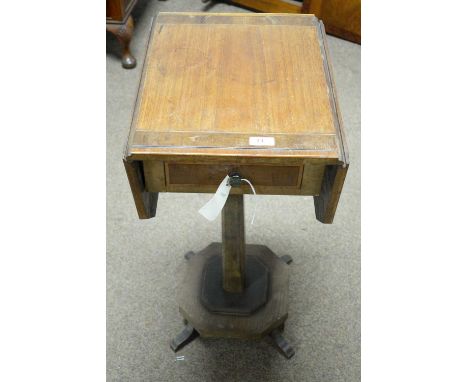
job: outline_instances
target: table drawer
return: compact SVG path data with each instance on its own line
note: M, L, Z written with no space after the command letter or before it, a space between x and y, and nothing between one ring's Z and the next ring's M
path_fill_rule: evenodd
M226 175L235 172L239 173L242 177L248 179L256 186L287 187L300 187L300 182L301 166L282 166L260 165L213 164L195 164L173 163L166 163L166 181L168 186L173 185L194 185L209 186L207 185L217 186Z
M298 162L289 165L257 163L248 164L244 163L207 163L169 162L149 160L143 162L145 183L146 190L152 192L179 192L214 193L222 179L229 173L236 172L252 182L258 194L269 194L278 195L282 194L297 195L316 195L320 192L324 171L324 165ZM249 185L245 184L240 188L233 188L231 192L236 193L250 193Z

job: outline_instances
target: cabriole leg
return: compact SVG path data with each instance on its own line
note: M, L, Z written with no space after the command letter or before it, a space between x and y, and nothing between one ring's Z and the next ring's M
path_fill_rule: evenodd
M107 24L106 30L114 34L120 43L123 51L122 56L122 66L127 69L135 68L136 64L136 60L132 54L131 54L129 45L131 40L134 27L133 19L130 14L125 24Z

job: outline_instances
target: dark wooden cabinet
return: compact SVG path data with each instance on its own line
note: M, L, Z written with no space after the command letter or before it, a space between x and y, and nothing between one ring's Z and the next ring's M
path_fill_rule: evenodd
M232 3L251 9L268 13L300 13L313 14L323 21L327 33L353 42L360 43L361 39L361 0L303 0L303 2L291 0L232 0Z
M106 19L107 23L120 23L124 22L129 15L137 1L138 0L106 0Z
M314 14L324 22L326 31L328 33L357 43L361 43L361 0L304 0L302 12Z
M122 66L128 69L136 67L136 60L130 51L130 44L134 25L131 13L137 1L138 0L106 0L106 30L114 34L120 43L123 49L122 58Z

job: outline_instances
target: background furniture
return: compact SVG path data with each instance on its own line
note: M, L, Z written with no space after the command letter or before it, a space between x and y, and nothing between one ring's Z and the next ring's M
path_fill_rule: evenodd
M227 174L233 182L238 175L251 181L259 194L296 195L314 195L316 218L323 223L332 223L348 167L348 156L329 62L323 24L311 15L269 14L247 14L160 13L153 24L124 161L125 167L139 217L145 219L155 217L159 192L213 192ZM287 357L294 353L280 332L287 317L288 257L279 258L266 246L244 245L243 194L250 193L250 188L242 183L232 183L233 187L222 215L223 243L213 243L197 254L187 253L188 267L178 298L179 309L187 324L182 333L173 340L172 347L176 350L197 334L204 336L254 338L270 335Z
M131 41L134 25L131 13L137 1L138 0L106 0L106 30L115 35L122 47L122 66L128 69L136 67L136 60L132 54L131 54L129 45Z
M360 43L361 39L361 0L304 0L302 4L299 2L291 0L230 0L234 3L258 11L270 13L308 13L313 14L323 21L325 26L326 32L336 36L353 42Z
M360 43L361 41L361 0L304 0L301 12L314 14L324 22L326 31L328 33L345 39L353 42Z

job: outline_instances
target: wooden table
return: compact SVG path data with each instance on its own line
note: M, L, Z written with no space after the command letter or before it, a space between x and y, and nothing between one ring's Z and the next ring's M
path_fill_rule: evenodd
M125 155L124 162L139 217L145 219L155 217L159 192L196 192L213 193L226 175L238 174L252 182L258 194L295 195L314 195L316 218L323 223L332 223L349 162L330 64L323 25L314 15L255 14L160 13L153 23ZM171 343L175 351L197 334L204 336L255 338L270 334L287 357L294 353L281 334L287 316L288 258L280 259L266 246L244 245L243 194L252 192L246 183L232 188L222 215L223 243L213 243L197 254L187 254L188 267L178 299L180 310L187 324L183 332Z

